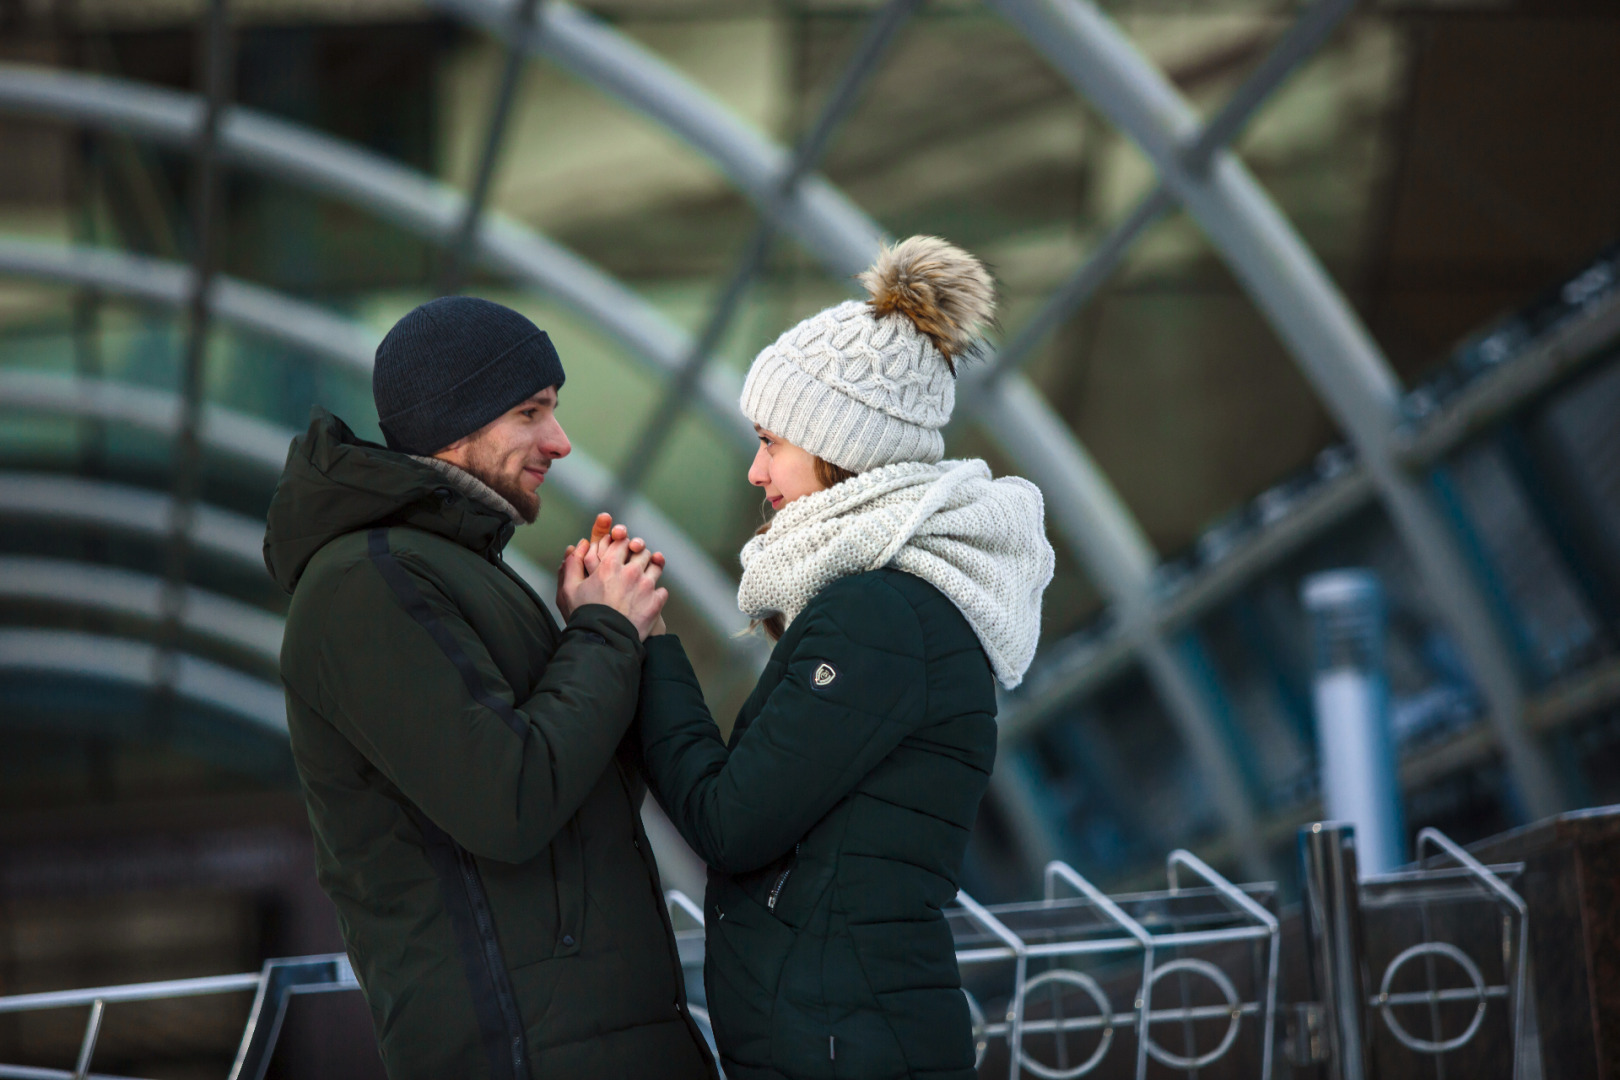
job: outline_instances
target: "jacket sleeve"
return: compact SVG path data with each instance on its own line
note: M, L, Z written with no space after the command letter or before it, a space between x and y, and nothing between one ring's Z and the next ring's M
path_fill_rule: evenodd
M857 588L833 586L798 617L809 622L785 661L785 674L741 738L728 750L704 703L701 690L678 640L668 635L649 639L639 712L642 747L651 788L682 835L706 863L729 874L759 869L788 850L921 722L927 711L922 630L910 605L889 584L868 582Z
M349 569L333 591L331 610L343 612L341 638L329 630L322 638L319 685L333 723L425 815L472 854L504 862L524 862L544 849L597 783L634 716L643 649L633 625L610 607L586 604L575 611L533 695L519 702L485 647L431 572L404 553L381 559L374 557Z

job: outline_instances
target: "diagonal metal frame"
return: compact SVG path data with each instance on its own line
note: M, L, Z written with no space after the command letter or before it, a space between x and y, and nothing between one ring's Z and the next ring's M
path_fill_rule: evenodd
M662 61L559 0L549 4L526 45L667 127L705 153L768 215L772 215L833 273L849 276L871 263L882 231L857 211L837 203L817 203L806 196L826 189L820 177L804 179L788 201L772 199L772 182L788 170L782 153L668 68ZM960 395L970 411L1022 470L1052 498L1048 505L1058 527L1093 580L1126 611L1145 612L1151 607L1150 576L1156 557L1138 524L1074 435L1027 380L1015 375ZM1149 635L1140 655L1173 720L1211 784L1213 800L1251 875L1266 876L1266 861L1258 837L1256 812L1196 675L1176 652ZM439 7L472 17L498 35L507 31L510 0L438 0ZM1028 846L1038 848L1041 841L1027 836Z
M1185 100L1091 0L989 0L1081 92L1142 148L1171 192L1198 223L1275 330L1316 393L1355 446L1406 549L1428 584L1438 613L1458 641L1489 704L1489 716L1520 799L1531 818L1555 814L1565 801L1547 755L1528 733L1523 716L1524 693L1511 650L1494 624L1489 602L1471 576L1451 529L1421 481L1401 468L1390 447L1400 421L1398 380L1373 340L1314 256L1239 160L1228 150L1215 150L1202 172L1188 167L1186 155L1197 139L1197 121Z
M711 160L721 173L820 261L840 275L851 275L867 267L884 231L822 176L807 176L788 199L779 199L780 181L790 167L790 152L775 144L657 55L601 20L562 0L547 0L521 45L526 52L542 57L659 125ZM432 0L434 6L504 39L512 37L512 11L520 0Z
M1267 859L1259 828L1259 807L1245 782L1236 749L1224 733L1208 690L1168 640L1156 614L1157 599L1151 576L1158 557L1138 529L1114 539L1110 547L1130 558L1116 558L1111 572L1094 580L1116 609L1124 640L1143 668L1175 727L1208 781L1210 797L1249 875L1265 876ZM1041 341L1089 300L1113 274L1135 242L1176 205L1173 196L1161 181L1102 239L1091 255L987 365L983 388L967 397L994 407L1006 375L1028 361ZM1257 108L1307 58L1315 52L1353 7L1354 0L1318 0L1295 24L1213 118L1190 139L1185 157L1190 167L1205 168L1215 152L1241 132ZM1115 492L1099 476L1086 482L1093 491L1087 507L1114 505L1117 521L1131 520ZM999 441L1030 436L1009 420L989 426ZM1003 730L1027 739L1034 731L1026 719ZM1045 718L1050 708L1025 713ZM1023 457L1039 453L1033 447Z
M543 56L666 129L703 154L757 206L837 277L850 277L869 266L884 236L883 230L819 175L806 176L785 201L774 196L780 180L790 165L789 155L655 55L564 0L549 0L523 46L533 54ZM1075 556L1095 581L1109 580L1116 566L1135 563L1147 544L1141 530L1073 434L1027 381L1016 375L1006 380L1006 389L978 410L978 418L1010 453L1020 470L1048 493L1055 522ZM436 7L475 22L499 37L510 33L512 0L434 0ZM721 367L706 370L701 401L713 413L717 402L706 394L711 381L731 376ZM733 381L729 399L720 404L735 419L738 383ZM748 447L754 446L752 430L743 425ZM0 104L4 99L4 77L0 67Z
M703 328L644 425L641 434L623 459L608 506L615 507L640 486L684 411L686 402L706 366L710 363L746 294L763 269L779 230L775 218L764 212ZM893 41L922 0L888 0L872 19L811 127L794 150L791 163L780 180L771 206L779 206L792 200L802 180L818 166L836 130L857 103L859 96Z
M219 240L216 234L221 213L222 177L218 153L220 125L230 90L233 62L229 0L210 0L198 40L206 103L195 136L192 206L192 272L187 305L188 327L181 368L179 421L175 432L172 481L174 513L166 553L166 585L162 595L163 617L156 636L161 646L156 659L159 690L153 701L160 720L178 671L176 664L185 615L190 517L200 494L202 462L198 431L201 422L211 315L209 294L217 268Z
M549 5L524 47L542 52L639 111L650 115L706 153L757 203L768 204L769 180L780 173L784 155L654 57L590 17L560 2ZM1023 380L1013 378L980 411L981 418L991 413L991 431L1022 445L1024 452L1013 454L1023 469L1054 496L1054 515L1094 578L1105 578L1113 565L1133 566L1141 553L1129 541L1141 534L1117 500L1088 501L1098 493L1113 495L1095 465ZM836 272L851 273L868 262L879 230L818 177L802 184L792 203L775 211L786 227ZM599 274L583 289L555 279L566 300L620 336L651 341L648 320L625 319L602 309ZM1063 10L1063 4L1007 3L996 4L1048 55L1072 52L1063 32L1045 40L1046 27L1018 19L1019 12ZM441 0L440 4L502 32L512 0ZM522 260L533 250L516 251L485 232L485 261L517 261L520 278L535 268ZM326 171L317 181L343 196L376 181L373 175L358 181ZM1095 101L1099 96L1057 58L1057 64ZM1222 172L1226 155L1212 155L1209 172L1216 177ZM1020 438L1028 427L1040 428L1047 422L1044 438ZM1263 213L1278 216L1257 190L1253 194ZM703 394L709 408L733 394ZM1260 286L1240 272L1240 279L1262 300ZM384 199L383 213L397 216L401 207ZM552 250L540 261L554 270L559 261ZM429 218L419 200L406 212ZM0 103L6 97L5 72L0 68ZM660 360L665 369L674 365L667 349ZM1307 319L1321 317L1317 307L1308 307ZM309 165L295 157L291 172ZM1113 30L1104 17L1092 11L1107 31ZM1166 163L1151 154L1164 177ZM1128 124L1121 125L1136 138L1141 135ZM261 162L266 171L276 171L273 163ZM1119 123L1118 110L1105 109Z
M1205 174L1216 152L1228 146L1244 130L1254 114L1287 79L1323 46L1359 0L1317 0L1299 16L1280 40L1212 118L1202 126L1181 157L1187 169L1194 174ZM995 378L1026 363L1040 342L1086 304L1116 271L1135 242L1176 206L1176 201L1162 180L1098 243L1088 258L994 358L990 377Z
M555 18L572 10L555 0L543 9L544 34L536 29L528 43L565 43L575 50L568 58L609 84L610 92L655 90L648 102L626 94L628 104L647 110L708 151L759 205L826 261L829 248L851 262L829 268L848 275L870 263L878 244L878 227L851 228L847 203L811 197L828 189L817 177L800 182L793 202L772 201L756 181L780 176L783 154L654 58L574 11L568 24ZM1053 495L1054 518L1081 562L1098 581L1112 581L1116 567L1141 561L1146 540L1091 458L1027 380L1005 379L977 410L1026 475ZM426 178L350 145L239 107L226 122L224 149L232 161L332 197L351 201L432 239L446 236L448 210L466 205L460 195ZM543 238L491 214L480 230L484 262L555 296L609 330L656 367L673 367L673 348L685 336L631 292ZM91 123L184 146L196 118L193 98L118 80L97 79L0 64L0 108ZM705 373L700 396L711 415L722 419L752 448L753 434L734 406L739 382L731 372L711 368ZM1167 651L1155 654L1176 683L1165 696L1170 705L1195 699L1196 678ZM1237 837L1253 837L1253 830L1238 828Z
M478 227L486 205L509 124L513 101L527 57L521 48L509 44L505 50L502 72L467 202L455 240L448 246L437 292L440 296L460 292L466 280L469 263L473 255ZM521 38L532 24L539 0L521 0L514 15L514 37Z
M220 153L230 165L286 182L319 196L345 202L431 241L443 244L452 238L466 206L465 196L428 176L352 144L254 110L235 105L225 113ZM558 302L620 343L633 358L659 373L672 370L689 349L688 336L648 302L610 276L549 239L500 214L486 211L477 230L477 258L482 266ZM191 149L202 103L193 95L111 77L86 75L0 62L0 113L63 121L148 139L182 151ZM723 433L741 449L751 449L756 438L735 407L742 380L723 368L712 368L700 382L698 399Z
M226 117L222 150L231 163L364 208L423 236L443 241L465 200L458 193L414 171L343 142L237 106ZM483 264L554 297L609 332L655 369L670 370L687 347L685 334L637 295L545 238L491 212L478 231ZM0 111L85 123L186 148L197 119L197 100L187 95L120 80L0 64ZM1020 393L1002 396L1011 429L1038 429L1049 434L1031 455L1019 457L1020 469L1054 495L1055 506L1086 502L1088 492L1073 485L1075 475L1101 475L1091 459L1032 387L1023 386ZM659 104L696 110L680 114L678 133L721 131L718 160L739 180L777 177L780 152L671 71L653 87L669 94ZM845 202L810 196L827 192L825 182L812 177L800 183L795 200L778 206L760 192L758 201L814 252L836 246L848 259L853 239ZM699 401L742 448L755 446L752 430L735 407L741 380L724 368L708 368L700 382ZM1086 506L1086 512L1058 516L1076 554L1094 575L1100 572L1082 538L1092 519L1123 508ZM852 264L828 266L836 272L852 274L866 266L877 250L879 231L869 221L870 230L855 229L866 249ZM540 12L546 32L531 35L531 42L567 41L554 17L567 6L554 1ZM638 65L630 74L658 73L661 63L621 40L617 46ZM615 36L574 13L590 29L592 48ZM1112 531L1135 529L1127 518Z

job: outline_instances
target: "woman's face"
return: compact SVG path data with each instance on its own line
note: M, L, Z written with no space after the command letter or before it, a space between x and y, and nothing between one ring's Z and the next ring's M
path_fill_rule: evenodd
M751 483L762 488L773 509L778 510L802 496L825 489L814 472L815 455L784 440L756 424L755 428L760 440L760 447L749 470L748 478Z

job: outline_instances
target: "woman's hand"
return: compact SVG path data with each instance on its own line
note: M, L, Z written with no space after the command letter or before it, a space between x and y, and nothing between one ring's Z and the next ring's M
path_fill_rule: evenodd
M622 565L643 559L655 582L665 566L665 559L660 551L645 555L647 545L641 537L630 538L624 525L615 525L610 514L604 512L597 515L589 538L584 538L565 549L564 560L558 574L557 606L565 621L581 603L606 601L581 599L580 590L587 580L597 577L606 562ZM656 624L660 629L651 630L632 618L644 638L651 633L663 633L661 615ZM592 588L585 591L594 597L596 590ZM577 569L570 568L577 563Z
M570 549L559 574L558 606L570 615L579 607L588 604L603 604L616 610L631 622L641 639L645 639L667 600L668 592L656 585L664 567L653 563L653 553L647 552L643 544L640 553L631 553L628 537L610 538L601 550L596 571L587 574L580 544Z

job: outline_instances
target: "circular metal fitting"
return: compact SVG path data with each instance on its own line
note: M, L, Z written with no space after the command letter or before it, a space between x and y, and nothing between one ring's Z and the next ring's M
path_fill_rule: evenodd
M1379 1008L1386 1025L1399 1042L1413 1051L1429 1054L1439 1054L1461 1047L1472 1039L1483 1022L1486 1010L1486 984L1478 967L1468 955L1449 943L1431 942L1412 946L1397 955L1386 969L1380 985ZM1412 1035L1396 1020L1389 997L1391 985L1397 973L1407 962L1422 956L1440 956L1451 960L1461 968L1472 983L1477 1001L1474 1017L1464 1031L1456 1037L1445 1040L1425 1040Z
M1097 1006L1104 1022L1101 1039L1090 1057L1078 1065L1066 1070L1057 1069L1039 1062L1025 1052L1021 1037L1015 1049L1020 1065L1043 1080L1074 1080L1087 1074L1099 1065L1110 1047L1114 1035L1112 1006L1105 992L1095 979L1081 972L1060 968L1052 968L1025 982L1021 992L1025 1000L1037 989L1050 983L1061 983L1078 988L1088 994ZM1064 1030L1060 1025L1054 1036L1061 1038Z
M1221 969L1208 961L1192 958L1184 958L1167 963L1155 969L1147 983L1150 990L1163 976L1180 971L1195 973L1208 978L1222 994L1230 1011L1228 1027L1220 1042L1209 1052L1196 1056L1184 1056L1175 1054L1158 1045L1149 1035L1146 1039L1146 1049L1149 1055L1166 1066L1185 1071L1203 1068L1225 1055L1237 1037L1241 1025L1242 1003L1235 986Z

